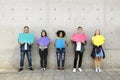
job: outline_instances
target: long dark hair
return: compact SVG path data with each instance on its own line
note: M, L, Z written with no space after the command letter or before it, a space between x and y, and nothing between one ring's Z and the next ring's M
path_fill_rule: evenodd
M41 37L43 37L42 33L44 32L45 34L45 36L47 36L47 32L44 30L42 30L41 33Z

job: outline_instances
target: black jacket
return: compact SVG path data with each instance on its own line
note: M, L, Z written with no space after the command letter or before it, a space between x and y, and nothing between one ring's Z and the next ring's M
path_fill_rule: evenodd
M81 51L79 52L84 53L85 49L84 45L86 45L82 43L81 44ZM73 42L74 44L74 51L76 51L77 44L75 43L77 42ZM86 41L84 42L86 43Z
M98 52L100 48L101 49L102 49L103 54L103 58L105 58L105 54L103 49L102 46L100 46L98 47L93 45L93 49L91 55L92 58L94 59L96 56L95 50L96 48Z

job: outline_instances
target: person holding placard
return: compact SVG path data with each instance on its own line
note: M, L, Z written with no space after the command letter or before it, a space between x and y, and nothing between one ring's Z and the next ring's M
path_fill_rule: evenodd
M91 56L94 60L95 68L95 72L102 72L101 67L100 69L101 63L102 58L105 58L105 54L103 49L102 46L103 45L105 41L105 38L102 34L101 36L100 29L96 29L93 37L92 38L93 49L91 55Z
M19 71L23 70L24 62L25 53L27 55L28 63L30 71L31 70L33 70L32 65L31 51L31 47L34 42L34 35L30 33L29 32L29 27L27 26L24 27L24 32L19 34L18 38L18 42L20 45L20 69L17 71Z
M56 34L57 34L57 37L55 41L56 50L57 60L57 71L62 70L64 71L65 57L65 56L66 50L65 52L65 47L69 45L68 44L65 39L66 38L64 38L66 34L65 33L63 30L58 30ZM62 62L61 66L60 63L60 62Z
M77 71L76 67L77 69L77 61L78 63L78 71L82 72L83 71L81 67L82 63L83 54L85 50L84 46L86 43L86 36L82 31L82 27L78 27L77 32L77 33L72 35L72 39L71 39L74 44L74 50L75 54L74 61L73 72L76 72ZM78 57L79 57L80 58L78 58ZM79 59L79 62L78 60Z
M41 70L46 70L47 66L47 60L48 50L48 46L50 43L50 39L47 35L47 32L44 30L42 30L40 36L37 40L37 43L39 47L39 50L40 60L41 58L40 62L41 66Z

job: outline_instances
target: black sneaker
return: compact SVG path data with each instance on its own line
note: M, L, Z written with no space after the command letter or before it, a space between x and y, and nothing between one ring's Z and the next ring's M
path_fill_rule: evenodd
M29 70L33 70L32 66L31 68L30 66Z
M23 68L21 68L18 70L19 72L23 70Z

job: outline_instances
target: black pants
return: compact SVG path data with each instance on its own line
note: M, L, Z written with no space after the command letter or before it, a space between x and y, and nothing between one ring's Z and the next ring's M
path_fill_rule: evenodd
M82 63L83 53L79 52L81 51L76 51L75 53L74 62L74 66L72 67L76 68L77 64L78 57L79 57L78 68L80 68Z
M47 59L48 49L44 49L44 50L39 49L39 53L41 60L40 59L41 68L46 68L47 66Z

